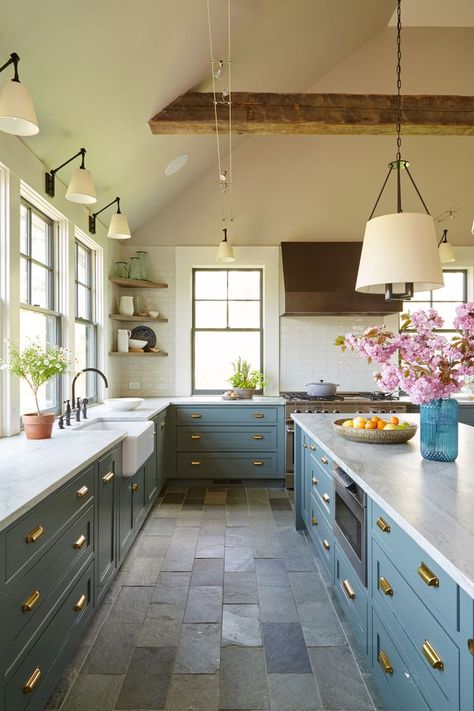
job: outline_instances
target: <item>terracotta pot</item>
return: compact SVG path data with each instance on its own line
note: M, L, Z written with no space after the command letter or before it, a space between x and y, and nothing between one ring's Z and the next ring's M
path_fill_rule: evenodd
M31 440L46 439L51 438L53 426L56 416L51 414L37 415L39 414L24 414L22 417L26 438Z

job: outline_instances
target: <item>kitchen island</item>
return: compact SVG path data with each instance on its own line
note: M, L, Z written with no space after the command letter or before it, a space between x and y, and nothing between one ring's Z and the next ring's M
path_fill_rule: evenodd
M418 437L403 445L370 445L351 442L336 434L332 423L339 415L293 414L296 425L295 440L295 495L297 528L306 528L362 650L366 656L388 709L473 709L474 663L474 533L472 522L474 507L474 431L464 424L459 427L459 456L455 463L430 462L420 458ZM363 492L364 515L357 519L352 517L338 493L338 483L345 476L349 491L359 488ZM353 565L356 557L361 558L361 569ZM357 555L346 555L347 548L353 548ZM418 421L418 415L410 415L408 419Z

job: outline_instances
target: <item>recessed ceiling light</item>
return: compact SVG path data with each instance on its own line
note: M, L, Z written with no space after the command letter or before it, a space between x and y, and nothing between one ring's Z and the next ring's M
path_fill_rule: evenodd
M166 176L170 176L175 174L182 169L187 162L188 162L189 156L188 154L182 154L171 160L166 167L164 172Z

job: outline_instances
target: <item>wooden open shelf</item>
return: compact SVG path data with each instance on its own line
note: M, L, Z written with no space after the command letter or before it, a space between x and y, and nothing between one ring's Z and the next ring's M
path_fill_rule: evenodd
M125 357L134 356L142 356L167 357L169 353L162 351L156 352L130 352L126 353L118 352L109 352L109 356L121 356Z
M160 322L167 323L168 319L160 316L160 317L155 318L147 316L143 317L139 316L130 316L118 314L109 314L109 318L115 320L125 322Z
M156 282L116 277L109 277L110 281L117 285L121 287L130 288L146 288L161 289L168 288L168 284Z

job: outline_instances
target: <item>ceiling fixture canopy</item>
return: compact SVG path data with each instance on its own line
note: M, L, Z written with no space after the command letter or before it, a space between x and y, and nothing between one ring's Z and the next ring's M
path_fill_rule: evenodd
M57 172L81 155L81 163L80 167L74 170L70 179L65 198L74 203L87 205L97 203L96 193L91 174L85 167L85 160L86 148L81 148L77 153L58 167L45 174L45 191L51 197L55 197L55 177Z
M438 244L439 252L440 259L441 263L451 263L456 261L456 259L452 245L449 242L447 238L448 230L444 228L443 234Z
M11 53L9 60L0 67L0 73L5 70L8 66L13 65L14 69L14 76L12 80L6 82L0 93L0 130L10 134L21 136L31 136L39 133L39 126L31 96L27 87L19 81L18 65L20 58L17 53Z
M116 197L115 199L98 211L89 216L89 230L92 234L96 234L96 219L98 215L114 204L117 203L117 212L111 216L107 237L114 239L129 239L131 236L127 218L125 214L121 212L120 205L120 197Z
M181 170L186 164L190 156L186 153L178 156L170 161L165 168L164 172L167 177L171 176L175 174Z
M438 250L434 221L409 170L409 162L401 158L401 134L402 112L401 87L401 0L398 0L397 9L397 147L396 160L389 162L389 170L378 196L366 227L356 286L356 291L364 293L385 293L386 300L399 299L411 299L414 292L438 289L444 285L440 257ZM373 218L373 216L392 172L396 174L397 188L397 212ZM418 213L403 213L402 206L401 180L403 171L408 176L422 204L426 214Z
M235 261L232 245L227 241L227 228L222 229L224 236L222 240L219 245L217 255L216 261L220 263L230 263Z

